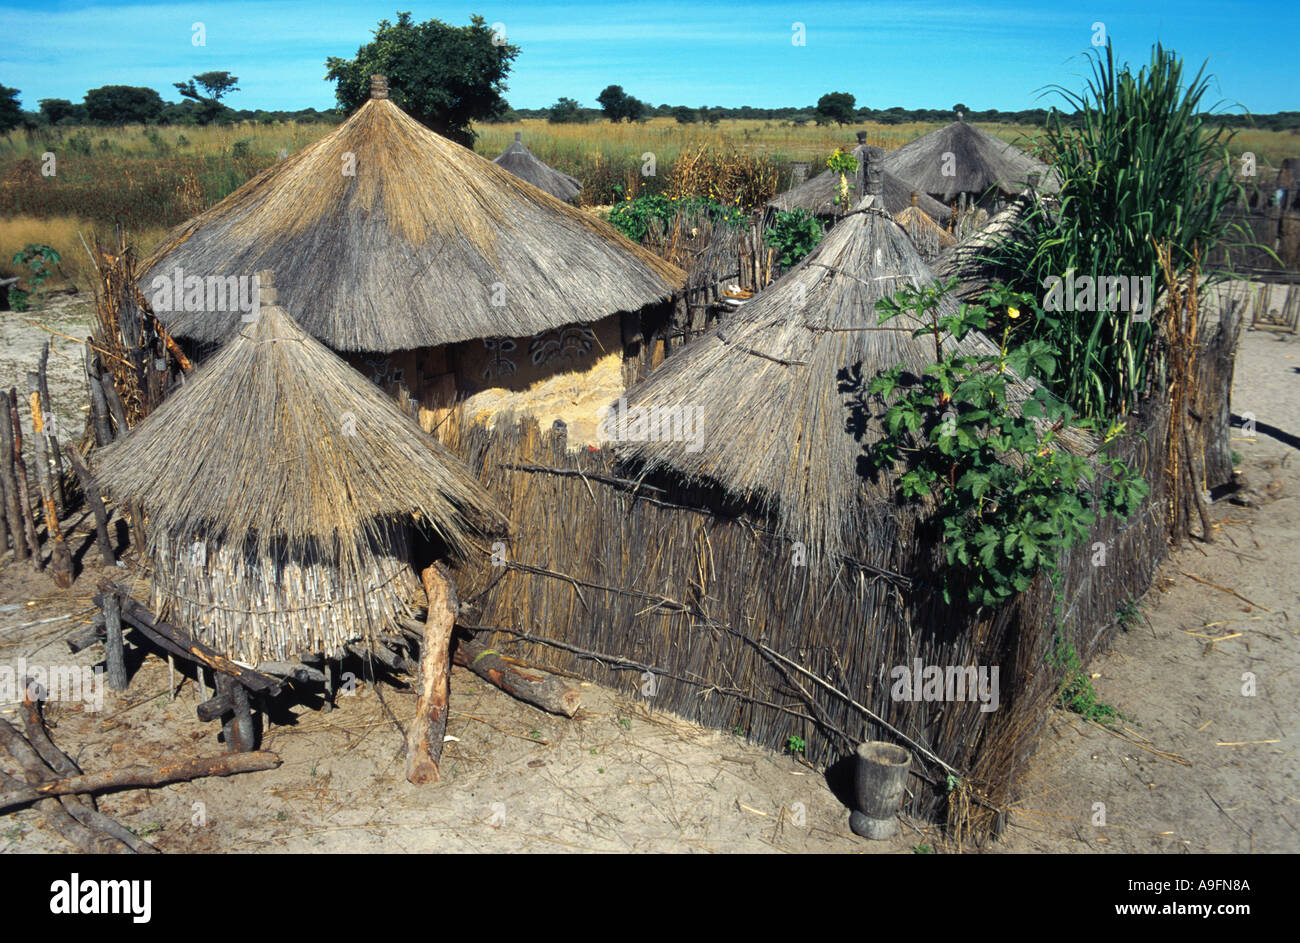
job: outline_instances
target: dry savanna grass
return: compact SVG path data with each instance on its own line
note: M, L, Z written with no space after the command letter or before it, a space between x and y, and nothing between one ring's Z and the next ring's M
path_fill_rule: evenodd
M62 256L59 268L44 285L51 288L74 287L88 291L94 283L94 269L79 236L84 236L86 243L93 248L97 235L104 244L110 243L111 227L88 220L70 216L42 218L24 215L0 219L0 276L21 276L25 281L31 270L13 262L14 255L30 244L46 245L55 249ZM167 230L162 226L129 232L131 244L146 253L161 242Z

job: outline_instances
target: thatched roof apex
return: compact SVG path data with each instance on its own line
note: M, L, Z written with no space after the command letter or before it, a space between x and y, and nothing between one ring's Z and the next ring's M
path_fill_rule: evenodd
M581 193L582 185L576 178L558 171L541 161L522 143L520 133L516 132L515 139L493 162L521 178L561 200L569 201L575 198Z
M150 516L151 529L178 541L200 536L226 542L253 539L263 546L281 543L345 548L381 531L385 522L405 520L427 527L453 551L465 551L477 531L499 529L503 522L493 500L457 458L418 428L385 394L319 342L308 336L280 306L265 306L179 390L127 435L97 453L97 480L120 502L141 502Z
M144 265L143 290L150 296L152 280L181 268L187 276L249 275L266 267L277 272L281 301L307 332L337 351L394 351L495 336L528 336L567 324L592 321L667 299L685 278L678 269L627 239L606 223L551 196L490 161L424 127L386 98L372 98L336 130L257 176L221 202L172 232ZM224 342L240 329L240 311L157 311L172 333L204 342Z
M1019 149L962 120L958 121L925 135L888 154L885 159L885 168L911 186L946 202L963 192L981 194L995 188L1005 194L1018 193L1030 184L1032 175L1037 175L1038 187L1049 193L1060 188L1052 168ZM944 173L949 169L956 171L951 177Z
M846 212L848 208L839 206L834 202L838 195L839 174L828 169L774 197L767 203L769 207L781 211L804 209L818 216L829 216ZM912 193L918 193L918 208L940 224L946 224L952 214L951 208L905 182L886 169L882 176L883 189L881 206L888 212L896 214L912 204ZM851 152L859 162L859 173L849 181L856 187L849 198L855 202L860 201L863 195L861 168L863 157L862 150L865 145L860 145Z
M905 362L917 374L934 359L932 343L910 336L919 323L907 316L880 328L875 303L906 285L930 286L935 279L901 228L867 196L799 266L700 339L673 355L651 376L627 391L627 410L643 407L650 416L677 416L694 424L694 436L663 441L617 441L618 455L644 463L648 470L671 469L689 481L713 481L734 495L775 511L783 535L805 542L812 556L848 554L857 546L870 515L871 491L858 466L865 446L881 436L881 416L854 414L850 386L867 383L877 372ZM972 333L958 347L969 355L994 354L998 348L986 337ZM1019 402L1032 393L1033 385L1014 378L1008 395ZM876 490L877 511L887 497Z

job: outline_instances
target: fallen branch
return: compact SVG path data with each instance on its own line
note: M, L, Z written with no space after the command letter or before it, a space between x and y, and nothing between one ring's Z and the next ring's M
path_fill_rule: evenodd
M155 767L134 766L108 772L61 778L22 788L11 787L0 792L0 811L29 804L45 798L68 795L90 794L136 788L148 788L213 776L221 777L278 768L282 761L278 755L267 751L256 751L193 759L178 763Z
M550 713L573 717L581 705L581 693L557 677L528 667L505 657L475 639L459 639L453 654L453 662L470 670L480 677L514 697Z

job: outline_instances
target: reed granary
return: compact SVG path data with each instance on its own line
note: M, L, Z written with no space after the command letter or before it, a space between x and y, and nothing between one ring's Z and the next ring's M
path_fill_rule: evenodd
M430 429L453 402L468 399L470 415L513 410L568 422L577 439L593 432L595 408L621 392L652 344L644 342L666 315L684 274L598 220L417 123L389 100L385 78L372 78L372 97L339 128L254 178L221 202L172 232L145 264L140 286L171 334L199 345L221 344L239 329L241 311L216 302L203 285L266 268L276 271L280 301L305 330L391 391L419 402L421 425ZM168 292L184 301L167 311Z
M540 160L522 143L521 132L516 131L514 140L493 162L560 200L571 201L580 195L582 188L581 182L575 178L554 169Z
M267 291L268 301L189 381L122 439L96 453L97 480L119 503L138 502L149 516L149 534L143 557L152 586L152 609L190 631L197 640L242 663L293 662L305 655L341 656L345 644L387 632L422 603L418 574L432 559L462 556L481 529L498 529L502 522L494 503L458 459L421 430L385 393L304 332Z
M957 201L981 206L991 211L997 211L1007 199L1030 187L1051 193L1060 188L1052 168L1019 149L965 122L959 112L957 121L925 135L887 154L884 168L910 187L922 191L945 205Z
M858 408L856 393L878 371L904 363L921 370L933 353L907 329L880 329L875 303L905 285L928 286L934 279L906 235L875 203L880 173L868 171L868 195L796 269L671 357L605 419L616 426L613 449L567 453L526 425L513 432L470 429L458 447L498 499L515 509L514 526L535 536L511 546L507 568L474 575L475 606L462 617L470 629L496 632L492 645L520 644L527 655L546 658L700 721L782 750L796 737L814 763L834 765L865 739L904 744L914 755L907 809L992 830L1034 745L1061 676L1047 656L1062 637L1086 657L1099 643L1117 608L1148 585L1163 537L1157 499L1133 525L1098 524L1097 539L1111 541L1117 563L1096 584L1086 556L1064 561L1060 587L1072 604L1064 620L1049 618L1042 586L997 611L946 605L935 588L940 544L922 507L900 504L889 486L863 473L864 446L879 432L880 416ZM1001 674L984 699L901 699L891 696L893 673L918 664ZM969 334L962 349L984 354L997 349L987 338ZM1063 443L1075 453L1092 446L1077 437ZM1031 384L1013 381L1020 397Z

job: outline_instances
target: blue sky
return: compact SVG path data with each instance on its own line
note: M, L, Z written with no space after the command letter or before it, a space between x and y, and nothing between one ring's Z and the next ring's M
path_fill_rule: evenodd
M333 86L323 80L327 56L352 57L380 19L409 8L418 21L436 18L460 25L474 12L504 26L509 41L522 47L509 81L508 100L516 107L545 107L564 94L592 107L601 88L616 83L648 103L770 107L812 104L825 91L851 91L862 106L948 108L960 100L974 109L1016 110L1045 105L1037 93L1049 83L1079 87L1096 22L1103 23L1121 59L1143 63L1157 39L1197 66L1207 57L1218 80L1217 97L1259 113L1300 109L1300 67L1283 46L1298 34L1300 2L1105 3L935 0L931 2L685 2L678 0L501 3L331 2L62 2L0 2L0 84L19 88L24 108L35 108L38 98L81 99L86 89L108 84L147 85L176 101L172 83L206 70L223 69L240 76L240 90L226 100L232 107L280 109L333 106ZM192 45L193 23L205 24L206 47ZM806 46L793 44L794 23L804 24Z

